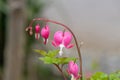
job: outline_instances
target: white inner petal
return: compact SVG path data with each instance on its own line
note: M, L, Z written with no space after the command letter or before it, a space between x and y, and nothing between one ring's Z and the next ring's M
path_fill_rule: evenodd
M71 75L71 80L76 80L72 74Z
M48 43L48 39L46 39L46 43ZM44 43L45 41L45 39L43 38Z
M37 33L35 33L35 39L39 39L40 37L41 36Z
M62 44L61 43L59 47L60 47L59 55L62 56L63 52L63 48L66 47Z

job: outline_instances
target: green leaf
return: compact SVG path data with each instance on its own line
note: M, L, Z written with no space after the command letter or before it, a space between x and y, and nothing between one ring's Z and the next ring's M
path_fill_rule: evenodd
M34 51L42 55L43 56L55 57L59 52L59 50L57 50L49 51L48 53L43 50L40 50L34 49Z
M47 57L40 57L39 59L43 61L44 61L45 64L58 64L59 62L57 58L50 57L46 56Z
M51 57L55 57L59 52L59 50L52 50L54 51L49 51L47 55L47 56Z
M108 75L102 72L97 72L91 76L90 80L108 80Z
M75 61L76 59L77 58L73 58L63 57L64 58L59 58L59 64L67 64L71 61Z
M53 59L50 57L46 57L48 56L44 57L40 57L39 59L43 61L44 61L44 63L48 64L52 64L53 63Z
M66 58L68 57L62 58L58 58L46 56L44 57L40 57L39 59L43 61L44 61L45 64L68 64L70 62L68 61L75 60L77 59L75 58Z
M120 71L118 72L117 72L109 74L109 79L112 80L120 80Z
M42 55L42 56L46 56L48 54L43 50L34 49L34 51Z

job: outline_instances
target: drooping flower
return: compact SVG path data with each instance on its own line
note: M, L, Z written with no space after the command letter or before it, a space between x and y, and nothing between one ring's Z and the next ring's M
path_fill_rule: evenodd
M50 30L48 25L44 25L46 26L42 28L41 33L42 38L43 36L44 43L45 45L48 41L48 39L50 32Z
M54 36L54 40L52 42L53 46L58 47L60 47L60 52L59 50L60 57L63 53L62 49L65 47L65 48L69 48L73 47L73 44L70 44L72 40L72 34L69 32L58 31L56 32L55 32Z
M71 80L79 80L77 79L81 77L80 76L78 72L79 72L79 69L77 64L72 61L70 61L68 65L68 67L67 71L70 76L71 74Z
M38 23L35 27L35 39L37 39L37 41L40 37L40 25Z

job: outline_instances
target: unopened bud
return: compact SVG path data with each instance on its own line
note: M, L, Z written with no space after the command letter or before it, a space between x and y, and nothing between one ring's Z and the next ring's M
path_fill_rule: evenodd
M27 31L28 31L29 27L28 27L24 30Z
M33 33L31 29L29 33L31 36Z

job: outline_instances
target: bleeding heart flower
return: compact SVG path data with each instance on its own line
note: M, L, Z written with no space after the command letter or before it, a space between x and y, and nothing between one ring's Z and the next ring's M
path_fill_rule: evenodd
M38 23L35 27L35 39L37 39L37 41L40 37L40 25Z
M43 36L44 43L45 45L48 41L48 39L50 32L50 30L48 25L46 25L46 26L42 28L41 33L42 38Z
M60 47L60 52L59 50L60 57L63 53L62 49L65 47L65 48L69 48L73 47L73 44L70 44L72 40L72 34L69 32L57 31L54 35L54 40L52 42L53 46L58 47Z
M72 61L70 61L68 65L68 67L67 71L70 76L71 74L71 80L78 80L80 77L81 76L77 73L79 72L78 65Z

